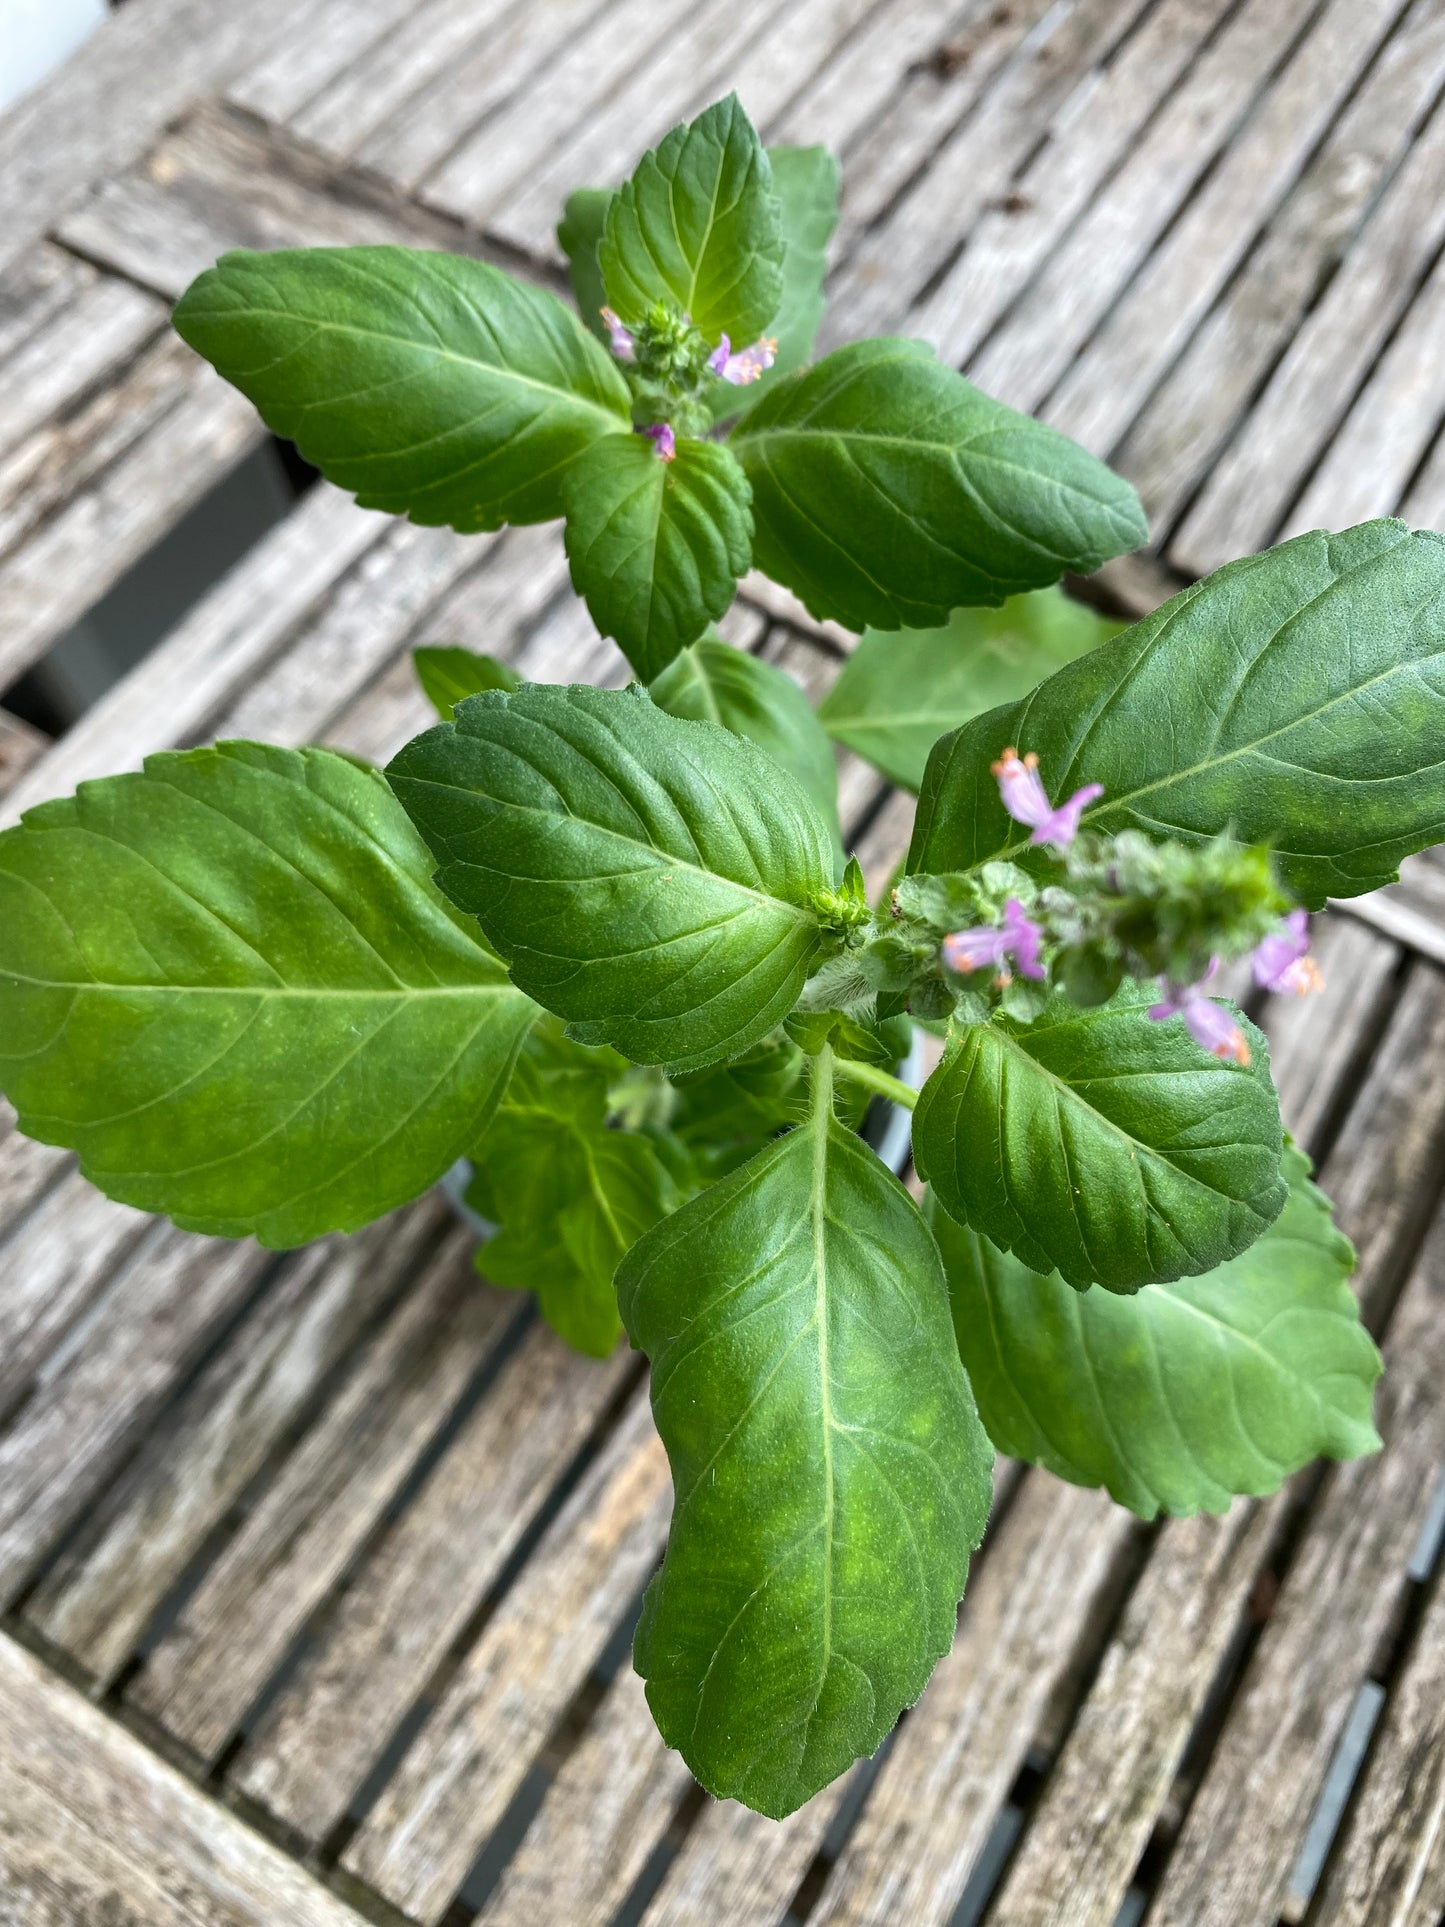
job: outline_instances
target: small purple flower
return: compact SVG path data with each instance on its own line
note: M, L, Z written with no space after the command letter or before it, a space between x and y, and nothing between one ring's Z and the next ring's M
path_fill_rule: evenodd
M1266 937L1251 954L1252 974L1256 985L1275 993L1303 995L1323 989L1323 979L1316 963L1307 954L1310 939L1308 913L1298 908L1285 919L1285 931Z
M635 336L622 322L616 311L605 305L600 310L601 317L609 333L611 350L618 359L627 362L635 361Z
M730 339L725 332L720 337L718 345L708 360L708 368L727 383L740 386L751 384L773 365L777 348L776 337L763 337L749 347L736 354L732 353Z
M1083 786L1057 808L1052 806L1038 774L1038 757L1033 753L1020 757L1016 748L1009 747L992 767L1005 809L1014 820L1032 827L1031 843L1066 847L1077 834L1082 813L1087 804L1103 793L1103 784L1093 783Z
M652 441L661 460L668 463L676 458L676 446L674 430L670 424L664 422L651 424L636 431Z
M1155 1022L1181 1015L1194 1041L1216 1057L1247 1067L1251 1060L1250 1048L1242 1030L1228 1010L1205 994L1205 987L1218 971L1218 961L1214 958L1204 978L1192 985L1163 984L1163 1000L1150 1008L1146 1015Z
M1040 962L1042 931L1026 914L1017 898L1009 898L1005 905L1003 926L981 926L947 935L942 944L943 960L948 969L960 975L999 965L1012 957L1020 974L1035 981L1043 980L1046 974Z

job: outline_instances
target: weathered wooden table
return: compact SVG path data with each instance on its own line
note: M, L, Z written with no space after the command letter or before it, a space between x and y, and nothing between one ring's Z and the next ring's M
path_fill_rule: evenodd
M565 1353L517 1298L477 1285L464 1238L435 1198L360 1236L285 1256L200 1242L99 1199L61 1156L0 1127L0 1912L5 1927L343 1927L343 1923L771 1923L1108 1927L1117 1922L1437 1927L1445 1910L1445 1229L1435 1224L1445 1149L1445 863L1420 858L1401 886L1325 920L1318 946L1330 988L1314 1005L1264 1010L1286 1108L1360 1249L1359 1290L1388 1357L1376 1459L1302 1473L1274 1500L1146 1529L1093 1494L1009 1467L951 1656L882 1754L781 1826L706 1799L656 1739L626 1657L632 1619L666 1532L667 1479L635 1357L598 1364ZM641 144L733 84L771 139L827 140L846 163L827 341L892 327L924 334L992 391L1069 429L1139 483L1156 529L1153 553L1108 571L1108 590L1130 609L1281 533L1393 512L1445 528L1445 0L633 0L130 0L90 46L0 128L0 688L33 662L262 438L253 412L166 332L167 301L226 245L397 239L476 250L555 281L552 224L565 187L617 179ZM620 680L623 664L570 600L554 530L467 539L382 521L318 486L57 743L0 715L3 816L158 748L228 734L333 742L381 759L426 719L406 651L444 637L503 652L535 678ZM849 643L756 582L728 626L816 689ZM895 860L908 807L845 757L843 811L873 880Z

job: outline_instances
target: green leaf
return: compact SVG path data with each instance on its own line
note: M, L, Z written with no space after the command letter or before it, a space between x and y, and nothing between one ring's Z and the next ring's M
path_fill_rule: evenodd
M580 1042L612 1044L635 1061L695 1069L744 1051L786 1015L824 945L811 903L831 885L832 853L826 824L801 788L751 743L712 724L678 720L656 707L644 693L542 685L474 697L460 707L454 723L429 730L402 751L387 773L442 866L437 881L460 907L475 914L523 989L570 1022Z
M729 605L752 553L748 482L734 458L722 445L679 437L674 460L663 461L650 440L637 434L597 442L572 465L565 488L567 553L574 585L583 596L601 634L613 636L642 680L652 680Z
M491 689L512 690L520 686L521 679L515 670L492 656L457 646L422 646L413 651L413 663L424 693L443 721L450 721L457 703L467 696Z
M29 1135L77 1150L84 1173L108 1195L198 1230L286 1247L363 1224L421 1193L476 1139L498 1102L535 1011L430 882L428 854L380 775L332 752L236 744L148 758L143 773L83 784L74 798L41 805L0 838L0 1080Z
M1027 833L1004 814L989 765L1008 744L1037 753L1049 794L1062 797L1089 780L1102 782L1107 793L1084 817L1091 828L1111 833L1129 827L1197 842L1229 829L1242 843L1270 843L1287 886L1311 907L1378 888L1395 877L1400 860L1445 836L1445 538L1379 520L1336 535L1311 533L1217 571L1096 652L1059 672L1025 700L979 718L937 745L927 770L909 861L910 870L966 869L997 856L1024 858Z
M950 1214L1040 1271L1055 1270L1080 1290L1094 1282L1118 1293L1209 1271L1248 1248L1280 1213L1287 1192L1280 1174L1282 1134L1262 1037L1244 1023L1254 1053L1248 1069L1213 1057L1198 1047L1180 1022L1152 1022L1145 1013L1156 993L1127 983L1108 1004L1082 1011L1058 997L1027 1027L1001 1015L990 1023L954 1028L942 1063L925 1084L913 1121L916 1166Z
M476 1173L468 1201L502 1228L477 1255L478 1270L497 1285L533 1290L545 1319L570 1345L597 1356L609 1356L621 1331L612 1276L626 1250L681 1200L672 1178L648 1137L608 1126L608 1086L626 1064L612 1051L590 1049L567 1040L554 1020L544 1018L529 1037L500 1109L472 1155Z
M956 1351L937 1250L911 1199L878 1158L834 1119L825 1059L809 1120L650 1232L624 1259L616 1283L626 1329L652 1361L652 1408L671 1463L676 1497L666 1559L647 1596L634 1654L659 1729L709 1791L781 1818L880 1742L953 1642L958 1599L990 1505L990 1455Z
M831 743L800 688L783 670L710 634L680 653L649 689L654 701L674 716L715 723L749 739L799 782L822 814L841 853L841 834L838 821L837 765Z
M1247 1252L1201 1278L1144 1288L1130 1299L1095 1289L1079 1294L1056 1275L1040 1276L934 1207L930 1220L944 1258L959 1346L986 1427L999 1451L1039 1464L1077 1485L1104 1486L1115 1500L1143 1516L1226 1510L1233 1495L1269 1493L1316 1455L1356 1458L1380 1446L1371 1419L1372 1388L1382 1366L1347 1282L1355 1254L1331 1221L1328 1201L1309 1181L1309 1160L1289 1146L1283 1164L1290 1194L1279 1218Z
M558 243L567 259L569 277L582 322L606 346L609 341L609 332L600 312L607 300L599 261L599 248L605 224L608 207L614 196L612 190L581 188L569 195L564 205L564 215L556 230Z
M613 360L556 297L482 262L443 253L379 246L229 253L192 283L173 313L177 332L255 404L269 428L295 445L330 481L354 493L361 505L468 532L551 519L562 512L562 479L573 459L596 440L630 430L630 394Z
M754 488L755 562L776 580L795 590L815 617L836 619L852 629L937 626L955 606L1000 603L1010 595L1048 585L1068 571L1086 573L1148 536L1133 488L1067 437L983 395L920 342L886 338L850 344L782 384L745 416L730 440Z
M960 609L939 629L886 632L867 629L818 709L818 718L833 737L872 763L901 788L918 791L929 754L939 736L1000 703L1025 695L1039 680L1115 635L1121 627L1054 588L1010 599L998 610Z
M798 1121L806 1105L805 1057L783 1031L775 1031L734 1060L679 1079L676 1084L677 1105L671 1128L706 1172L718 1177L753 1155L781 1129Z
M610 303L626 323L641 320L653 303L666 302L690 317L705 337L714 343L725 332L737 348L751 343L777 314L782 300L784 242L769 161L735 94L728 95L689 124L675 127L655 150L649 151L609 204L598 259Z
M772 147L767 150L779 203L784 244L783 289L780 307L765 330L777 343L774 365L755 382L739 389L718 383L712 397L715 418L720 419L747 411L784 378L808 362L823 312L827 246L838 221L840 180L837 163L825 147Z

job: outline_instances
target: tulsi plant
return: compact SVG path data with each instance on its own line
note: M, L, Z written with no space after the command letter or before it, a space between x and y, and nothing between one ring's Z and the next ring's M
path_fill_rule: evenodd
M1263 1038L1212 981L1232 961L1274 994L1313 989L1307 913L1382 884L1445 826L1445 541L1389 521L1299 538L1218 571L1121 633L1051 587L1143 542L1146 523L1130 486L1065 437L987 398L917 341L860 340L810 361L838 175L821 149L765 149L733 97L670 133L619 189L574 194L560 230L581 312L479 260L386 247L228 254L184 294L176 328L331 480L368 506L468 532L561 518L574 585L636 675L629 689L523 684L507 665L456 648L419 651L418 671L442 718L379 772L333 751L232 743L164 755L34 810L0 838L0 1081L31 1136L70 1148L104 1192L192 1229L284 1247L361 1226L471 1160L473 1202L500 1227L479 1263L500 1284L530 1288L566 1340L602 1356L626 1333L651 1361L653 1407L675 1476L673 1528L635 1643L657 1724L709 1790L780 1817L878 1745L945 1651L989 1508L994 1447L1111 1494L1146 1518L1269 1491L1312 1456L1369 1452L1378 1358L1347 1283L1353 1255L1282 1128ZM817 714L783 673L714 632L750 566L862 638ZM907 863L876 904L841 848L830 731L920 798ZM912 1119L922 1206L857 1132L871 1098L916 1102L897 1070L917 1025L944 1040Z

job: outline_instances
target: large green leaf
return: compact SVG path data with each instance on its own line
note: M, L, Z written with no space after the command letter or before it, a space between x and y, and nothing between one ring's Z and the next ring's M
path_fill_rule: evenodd
M1144 1516L1226 1510L1233 1495L1269 1493L1316 1454L1350 1459L1379 1447L1371 1419L1372 1387L1382 1367L1347 1283L1354 1252L1331 1222L1328 1202L1309 1180L1309 1162L1290 1146L1283 1164L1291 1192L1279 1218L1248 1251L1203 1278L1144 1288L1130 1299L1095 1289L1080 1294L1054 1274L1042 1277L935 1207L930 1220L944 1257L959 1347L987 1430L1000 1451L1041 1465L1076 1484L1106 1487L1115 1500Z
M286 1246L363 1224L422 1192L477 1137L498 1101L535 1010L429 881L429 855L380 775L333 753L238 744L149 758L143 773L84 784L74 798L38 806L0 839L0 1080L31 1136L77 1149L85 1174L109 1195L195 1229Z
M841 835L838 825L837 766L832 746L800 687L781 668L729 645L713 634L684 650L651 686L652 699L673 716L716 722L755 743L802 785L825 818L841 850Z
M1208 1055L1179 1022L1155 1023L1144 1014L1155 993L1127 982L1106 1005L1082 1011L1058 996L1026 1027L1005 1017L953 1030L942 1063L923 1088L914 1119L914 1160L947 1211L1040 1271L1055 1270L1080 1290L1094 1282L1119 1293L1209 1271L1249 1247L1281 1212L1287 1190L1280 1174L1282 1134L1262 1037L1245 1024L1254 1052L1248 1069Z
M898 786L917 792L934 742L975 715L1026 693L1041 679L1116 634L1119 626L1055 588L1008 600L999 610L958 609L944 626L932 630L866 631L818 708L818 718L831 735L875 765Z
M186 290L172 317L179 334L254 403L272 432L291 440L329 480L354 493L361 504L467 532L545 520L562 513L561 477L577 455L597 439L630 429L630 395L614 361L556 297L483 262L442 253L379 246L227 253Z
M1050 793L1061 797L1089 780L1105 784L1105 796L1085 814L1090 826L1107 832L1129 827L1198 841L1229 829L1242 841L1271 843L1288 886L1310 906L1374 889L1392 879L1402 858L1445 837L1445 538L1379 520L1337 535L1308 534L1217 571L1108 644L1050 678L1032 696L976 719L935 748L925 779L908 867L932 873L968 869L994 857L1022 858L1028 833L1004 814L989 765L1008 744L1037 753Z
M723 445L680 437L673 460L663 460L650 440L636 434L598 441L573 463L565 487L567 553L574 585L584 597L600 633L614 637L641 679L652 680L728 606L751 557L750 490L740 466Z
M737 348L751 343L777 314L782 300L784 242L769 161L735 94L707 108L693 123L674 128L655 150L650 150L608 204L598 260L610 303L626 323L641 320L653 304L662 300L689 316L709 341L727 333Z
M615 1269L628 1248L681 1200L672 1178L648 1136L608 1126L608 1088L627 1066L616 1054L567 1041L553 1019L543 1018L527 1041L501 1107L472 1155L475 1173L468 1200L501 1229L478 1253L478 1269L497 1285L533 1290L546 1321L571 1345L600 1357L611 1353L621 1329L613 1283Z
M440 725L408 744L388 770L394 787L443 866L437 880L458 905L473 913L510 964L514 981L570 1023L579 1041L612 1044L636 1061L695 1069L742 1051L782 1020L820 954L823 937L811 904L831 887L833 857L827 826L800 786L750 742L714 725L680 720L657 708L643 692L540 685L511 694L482 694L460 705L453 725Z
M809 1120L647 1234L622 1263L616 1285L626 1329L652 1361L652 1408L672 1466L676 1502L665 1562L648 1593L634 1653L659 1730L711 1792L781 1818L881 1741L951 1644L970 1553L980 1539L990 1501L990 1455L957 1354L937 1250L909 1196L875 1155L833 1117L825 1067Z
M489 655L453 645L420 646L413 651L413 662L424 693L444 721L451 721L456 704L468 696L489 689L516 689L522 679L510 666Z
M720 384L713 394L714 415L719 419L751 408L786 376L808 363L823 312L827 246L838 221L840 180L837 163L825 147L772 147L767 150L780 207L784 243L783 288L780 306L765 330L777 343L774 365L755 382L739 389Z
M813 614L856 628L935 627L956 606L999 603L1012 594L1048 585L1068 571L1085 573L1146 539L1147 527L1133 489L1067 437L983 395L920 342L886 338L850 344L781 385L745 416L730 440L754 487L755 561L772 577L796 591Z

